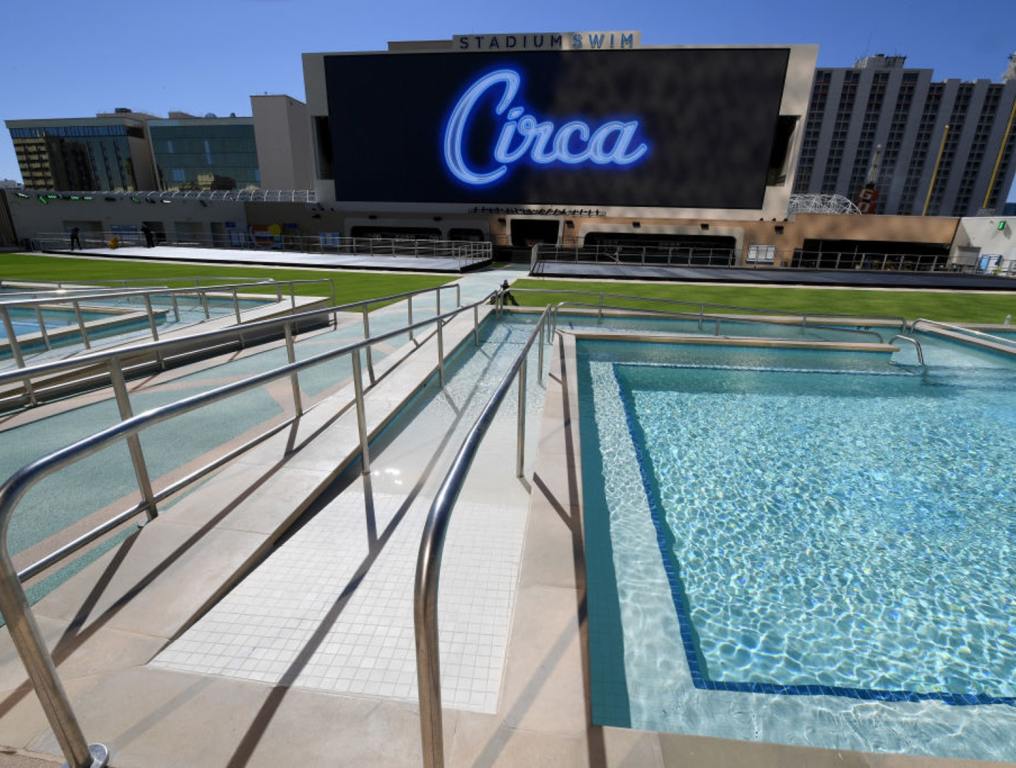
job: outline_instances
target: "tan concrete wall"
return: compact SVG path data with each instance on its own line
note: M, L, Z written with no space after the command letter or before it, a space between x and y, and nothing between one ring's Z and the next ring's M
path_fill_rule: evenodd
M261 187L267 189L311 189L314 182L310 121L306 105L302 102L285 95L268 95L264 96L251 96L252 113L254 121L258 163L261 174Z

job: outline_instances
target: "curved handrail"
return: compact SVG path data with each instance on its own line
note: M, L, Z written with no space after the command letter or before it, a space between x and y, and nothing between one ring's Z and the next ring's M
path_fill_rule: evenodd
M918 325L922 323L936 328L943 329L952 333L974 337L968 340L975 344L982 343L1006 347L1008 351L1016 351L1016 340L987 333L974 329L959 325L946 323L925 318L919 318L910 325L911 332L918 332Z
M500 292L494 291L478 301L420 321L231 383L143 412L34 461L15 472L0 488L0 612L6 620L12 638L68 763L75 766L91 765L89 748L32 613L8 548L8 531L11 518L19 501L29 489L46 475L96 452L118 440L135 438L142 429L280 378L296 375L300 370L349 354L353 355L353 373L361 447L366 457L367 438L363 424L363 405L360 380L360 350L435 323L438 337L439 367L443 371L442 326L454 317L498 297ZM230 452L208 466L215 468L299 418L299 400L294 389L295 416ZM110 530L107 522L59 550L67 555ZM113 518L117 525L140 513L146 506L144 501ZM191 483L205 473L193 472L183 480ZM171 486L174 492L183 486L179 481ZM40 571L32 566L31 576ZM49 557L47 567L56 561Z
M913 345L916 351L918 363L923 367L927 368L923 353L923 349L920 341L910 336L898 334L889 339L889 344L899 339L907 342Z
M443 716L441 702L438 613L439 578L444 544L454 507L484 437L517 376L519 390L517 475L522 476L526 362L531 347L539 338L542 370L542 347L547 334L556 332L557 314L563 306L586 306L594 309L615 307L560 301L545 308L526 342L466 435L432 503L421 539L416 570L414 592L414 618L423 762L425 768L443 768ZM637 311L685 318L764 323L761 319L726 318L722 316L641 309ZM812 326L874 335L882 344L883 337L875 331L813 325Z
M465 437L432 503L422 536L417 563L414 593L414 617L417 657L418 686L423 747L423 763L426 768L440 768L443 764L443 741L438 634L438 592L441 562L444 544L453 509L463 484L482 441L517 374L519 378L519 422L524 425L524 413L526 362L528 352L538 337L542 346L546 324L551 312L549 305L543 312L536 326ZM519 427L520 448L524 439L524 427ZM520 474L521 451L516 471Z

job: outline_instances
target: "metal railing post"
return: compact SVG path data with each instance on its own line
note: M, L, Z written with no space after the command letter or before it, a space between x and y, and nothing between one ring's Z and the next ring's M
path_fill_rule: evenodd
M474 342L475 346L479 347L480 345L478 334L478 307L474 306L473 309L474 329L473 330Z
M368 435L366 426L365 407L363 392L362 375L359 348L352 352L352 362L358 433L360 442L361 453L362 475L370 475L370 461ZM365 488L365 494L369 491Z
M365 348L366 352L366 356L368 373L371 384L375 384L375 377L372 360L372 350L369 344ZM362 310L364 337L365 341L370 338L369 316L368 311L368 306L364 303Z
M79 302L73 301L72 305L82 339L85 349L90 349L91 345L80 308Z
M438 360L439 376L441 387L443 388L445 384L444 350L443 337L443 326L442 322L439 318L437 321L437 338Z
M242 324L241 315L237 293L237 289L234 288L232 291L232 296L234 307L235 316L237 324Z
M538 382L542 380L543 373L544 355L545 332L546 332L545 324L541 318L540 325L540 334L538 346L539 346L538 353Z
M408 314L408 325L411 326L413 325L413 295L411 294L408 298L407 306ZM411 342L415 339L414 334L412 327L410 327L409 332L409 338Z
M298 371L294 370L290 375L292 388L295 414L298 417L303 414L302 398L298 375ZM288 362L292 364L296 362L292 323L286 323L284 326L284 331Z
M40 306L36 304L35 311L37 322L43 342L47 350L52 349L52 345L47 331L43 312Z
M129 451L140 493L145 503L149 520L154 519L158 513L154 493L140 441L139 434L135 432L126 437ZM111 383L121 420L127 420L134 415L121 365L119 359L115 357L110 359L109 364Z
M457 308L462 306L461 301L461 286L459 283L455 283L456 297L456 306Z
M89 745L85 739L37 624L31 611L4 542L0 549L0 610L5 620L13 643L30 679L48 721L68 765L74 768L103 768L108 762L108 749L102 744Z
M441 288L440 286L435 289L436 301L436 315L441 315Z
M0 315L8 340L12 355L18 368L24 368L25 365L21 349L7 308L0 306Z
M527 360L523 359L518 376L518 407L517 430L517 451L516 476L522 478L524 473L526 395Z
M205 319L210 319L210 313L209 304L207 296L207 292L200 289L198 289L199 295L199 299L202 305L205 317Z
M145 309L149 324L153 341L159 341L158 335L157 326L150 296L146 294L143 298L144 299Z
M176 293L172 293L171 296L172 310L173 308L174 315L176 322L180 322L180 316L178 300Z
M0 306L0 316L7 336L11 351L13 357L17 368L22 368L26 367L19 341L17 340L14 328L7 308ZM26 378L24 382L25 393L30 405L36 405L37 401L33 385L30 378Z

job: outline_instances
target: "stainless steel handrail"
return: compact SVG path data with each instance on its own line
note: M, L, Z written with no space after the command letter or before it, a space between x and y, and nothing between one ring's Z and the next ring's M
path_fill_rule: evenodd
M974 329L959 325L946 323L925 318L919 318L910 325L910 330L916 332L919 324L928 325L955 333L974 337L973 342L981 341L1010 348L1016 351L1016 340L998 336Z
M442 696L441 691L438 612L439 581L443 549L454 507L482 441L516 378L518 387L516 475L522 478L524 468L525 420L527 358L532 345L539 339L539 374L542 378L544 347L556 332L557 314L563 306L585 306L595 309L626 309L603 305L603 298L611 294L602 294L600 305L588 305L564 301L549 305L544 309L527 341L465 437L434 499L424 529L418 554L414 591L414 620L423 761L425 768L442 768L444 763ZM643 309L633 311L715 321L726 321L763 323L768 321L751 318L731 318L704 313L704 307L721 305L702 305L700 313L674 313L663 310ZM883 341L878 332L847 328L858 333L870 334ZM501 312L503 297L500 293L497 298L497 311ZM835 326L809 324L814 327L844 330ZM569 291L542 291L538 289L521 289L549 293L569 293ZM802 316L802 324L807 324L807 316ZM622 296L621 298L638 299L642 297Z
M660 297L640 296L568 289L540 288L517 288L513 286L510 290L511 293L543 293L557 295L571 295L598 296L601 302L606 298L680 305L698 307L701 314L708 309L720 309L754 313L766 313L772 316L798 317L800 322L807 323L809 318L837 318L861 320L872 320L891 323L905 329L908 321L901 316L860 315L828 312L818 312L806 314L754 307L670 299ZM621 307L628 311L640 311L640 308Z
M44 362L0 373L0 388L10 383L23 382L31 386L31 380L40 376L106 363L115 358L122 360L152 355L164 361L180 350L206 349L211 342L228 341L242 341L244 337L264 330L294 328L296 322L356 309L365 310L372 305L392 302L405 298L409 299L409 323L412 324L412 299L417 295L454 289L456 293L456 306L461 306L461 286L455 283L371 298L345 304L290 313L280 317L244 323L221 329L201 332L178 338L139 343L134 345L87 353L64 359ZM124 374L139 368L151 366L153 362L149 361L137 366L124 366ZM365 321L365 334L369 337L369 321ZM45 389L34 388L35 395L41 394ZM0 310L0 321L4 316ZM440 309L440 299L436 304Z
M577 302L559 302L552 306L551 328L556 331L559 313L562 308L583 308L601 311L605 310L634 312L659 316L697 321L701 330L706 322L714 323L714 335L720 335L721 323L768 325L780 326L780 323L760 318L744 317L734 317L726 315L708 313L686 313L644 308L638 310L606 304L588 304ZM877 338L879 343L884 343L883 335L874 330L859 328L852 328L809 322L805 315L804 322L787 326L793 328L809 328L839 332Z
M81 303L92 300L107 301L112 299L140 297L143 301L151 336L154 341L159 341L158 322L151 300L153 296L169 295L173 312L178 322L180 318L179 297L195 295L199 298L206 319L210 319L209 294L224 294L232 299L233 310L237 324L243 323L238 293L241 288L275 288L277 302L282 302L282 286L289 286L292 307L296 307L296 285L326 283L331 286L331 292L334 298L334 284L327 278L308 279L277 281L269 279L250 283L239 283L176 288L138 289L125 289L112 293L104 291L81 294L75 293L62 298L49 297L0 302L0 318L6 331L8 346L18 368L26 368L22 347L10 317L10 309L31 308L35 310L41 340L46 349L51 349L52 345L42 309L53 304L69 304L74 314L81 341L85 349L91 349L91 339L81 311ZM30 402L34 403L34 396L30 384L26 384L26 394Z
M7 539L10 521L18 502L31 487L45 476L98 451L120 439L136 438L142 429L283 377L294 377L301 370L348 354L352 354L355 400L364 470L369 466L359 354L362 349L435 323L439 350L443 353L443 325L459 314L497 298L496 290L478 301L406 326L188 397L125 419L119 423L39 459L15 472L0 488L0 611L5 619L17 651L25 666L52 729L69 764L75 768L104 765L109 752L101 743L91 747L106 757L95 763L28 603L21 581L25 576L15 571ZM295 415L152 496L156 499L164 498L297 421L303 413L296 411ZM145 508L146 489L142 488L142 501L61 549L64 557L138 514ZM443 383L444 360L442 356L437 362ZM299 408L299 401L294 398L294 408ZM50 557L46 567L56 562Z
M190 286L126 289L121 289L112 294L106 289L100 289L92 294L74 295L73 300L86 301L92 298L100 300L114 298L121 296L128 298L182 293L187 294L215 292L231 294L232 291L247 288L261 289L279 286L293 286L301 284L331 283L330 278L324 278L289 280L278 280L267 278L263 280L202 286ZM0 294L0 304L14 308L43 304L62 303L58 298L48 297L36 299L23 299L12 301L3 301Z
M109 290L115 290L119 287L124 288L133 283L149 284L153 287L170 287L159 281L194 281L196 286L200 286L202 280L223 282L236 281L254 282L260 279L254 275L209 275L177 275L126 278L92 278L76 280L44 280L27 278L21 279L0 279L0 287L10 286L19 287L30 285L36 285L55 286L41 289L54 291L84 289L91 287L101 288L103 284L113 283Z
M524 453L527 356L535 341L539 339L541 364L547 325L552 309L548 306L542 313L536 326L465 437L439 489L429 512L421 540L417 563L414 592L414 618L423 759L424 768L441 768L443 764L443 736L439 650L438 601L440 570L444 544L454 506L482 441L512 385L518 379L518 395L516 476L523 476Z
M918 363L923 367L927 368L923 353L923 349L920 341L910 336L902 334L898 334L889 339L890 344L897 340L902 340L911 344L915 347Z

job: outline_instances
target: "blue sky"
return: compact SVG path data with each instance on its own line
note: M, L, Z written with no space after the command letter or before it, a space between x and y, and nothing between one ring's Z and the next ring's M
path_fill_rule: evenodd
M938 77L998 79L1016 42L1012 29L1012 0L981 0L975 4L958 0L768 0L727 0L720 2L677 0L542 0L423 2L419 0L370 0L360 3L337 0L173 0L169 2L107 0L4 3L0 40L4 64L0 85L0 119L87 116L122 105L163 115L172 108L195 113L250 114L249 94L284 92L303 99L301 51L380 50L391 39L447 38L455 33L640 29L644 43L818 43L820 66L842 66L869 52L905 53L911 65L934 68ZM0 131L0 178L20 178L8 132Z

